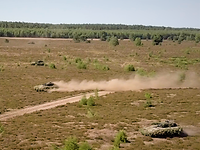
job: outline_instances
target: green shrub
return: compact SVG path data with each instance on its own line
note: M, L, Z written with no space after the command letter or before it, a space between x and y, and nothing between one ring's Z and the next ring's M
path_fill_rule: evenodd
M56 69L56 67L54 63L50 63L49 66L49 68L54 69Z
M160 45L163 41L163 37L160 35L154 35L153 38L153 45Z
M87 69L87 67L86 63L85 63L81 61L80 60L77 64L77 68L80 69Z
M0 122L0 134L4 132L4 128L2 124Z
M0 72L3 72L5 69L3 65L0 65Z
M149 100L148 99L144 105L145 109L147 107L153 107L152 102Z
M128 142L127 137L127 136L124 130L120 130L117 134L114 141L114 145L117 149L117 146L119 149L120 145L121 142L126 143Z
M81 100L79 102L80 105L95 106L95 104L94 97L92 96L90 96L87 100L86 96L83 96Z
M63 56L63 60L67 60L67 57L65 56Z
M7 39L5 39L5 43L9 43L9 40Z
M76 63L82 62L82 59L80 58L76 58L75 60L75 64Z
M80 99L79 104L83 105L87 105L87 100L86 96L83 96L81 100Z
M88 109L87 113L87 117L90 118L92 118L96 116L96 113L90 109Z
M110 70L111 69L107 66L103 65L101 68L101 70L108 71L106 70Z
M99 99L98 90L97 88L95 91L95 99L98 100Z
M79 146L76 138L75 137L72 137L68 138L65 142L65 144L63 150L78 150L79 148Z
M93 150L93 148L87 143L89 142L84 142L80 144L79 149L80 150Z
M135 70L134 66L129 64L130 65L126 65L124 68L125 71L135 71Z
M138 74L141 76L146 76L147 74L147 72L142 68L138 68L136 72Z
M152 98L152 95L149 93L145 93L145 98L148 99Z
M186 74L185 73L181 73L180 76L179 82L180 81L181 82L185 81L186 77Z
M108 66L100 64L101 63L96 62L95 64L95 68L99 70L103 70L106 71L110 70L110 68Z
M113 147L109 150L120 150L120 148L118 147Z
M111 37L109 41L110 45L115 46L119 45L119 41L118 41L117 37Z
M91 41L90 40L86 40L86 43L91 43Z
M142 46L143 44L141 41L141 39L137 37L135 40L135 45L138 46Z
M33 42L28 42L28 44L35 44L35 42L31 41Z
M91 96L87 99L87 106L95 106L94 98L95 97Z

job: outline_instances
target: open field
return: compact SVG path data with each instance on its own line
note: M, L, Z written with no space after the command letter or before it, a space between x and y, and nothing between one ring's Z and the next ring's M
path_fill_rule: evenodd
M6 38L0 38L0 113L3 114L17 109L21 109L45 103L94 91L95 89L116 91L114 93L101 96L95 100L96 106L82 106L78 102L67 104L50 109L39 111L9 119L0 123L3 125L3 131L0 135L0 149L52 149L52 144L61 147L64 145L64 140L71 136L76 136L79 142L88 141L93 148L106 150L112 147L115 135L118 131L123 129L127 134L129 143L122 143L120 149L128 150L135 149L199 149L200 145L200 92L199 88L200 82L200 43L184 41L180 44L170 41L164 41L160 46L153 46L151 41L143 41L143 46L136 47L133 42L126 40L119 41L119 46L113 47L106 42L91 40L91 43L76 43L72 40L60 40L36 39L30 38L22 39L10 38L8 43L4 42ZM154 122L160 121L167 119L174 120L183 127L188 136L169 138L154 138L146 137L140 134L139 129ZM64 92L56 91L50 93L46 92L37 92L32 88L36 85L45 83L50 81L63 81ZM46 66L32 66L30 63L37 60L44 60ZM125 71L124 67L131 64L135 67L136 71ZM148 100L152 103L153 107L144 107ZM153 98L144 97L148 92ZM112 79L116 79L114 85ZM51 67L54 63L55 68ZM136 77L139 78L136 83ZM90 86L92 82L94 86ZM101 86L95 85L105 84Z

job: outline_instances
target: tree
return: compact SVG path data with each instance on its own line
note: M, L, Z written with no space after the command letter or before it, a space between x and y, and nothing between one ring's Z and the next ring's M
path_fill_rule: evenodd
M119 45L119 41L118 41L117 37L111 37L109 43L113 46L115 46Z
M153 45L158 45L162 43L163 41L163 37L160 35L154 35L153 38Z

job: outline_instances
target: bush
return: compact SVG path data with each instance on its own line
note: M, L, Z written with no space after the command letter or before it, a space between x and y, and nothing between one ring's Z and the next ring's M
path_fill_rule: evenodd
M81 100L79 102L80 105L95 106L95 104L94 97L92 96L90 96L87 100L86 96L83 96Z
M95 106L94 98L95 97L91 96L87 99L87 106Z
M35 42L28 42L28 44L35 44Z
M9 43L9 40L7 39L5 39L5 43Z
M86 96L83 96L79 103L79 104L83 105L87 105L87 100Z
M86 40L86 43L91 43L91 41L90 40Z
M108 67L108 66L100 64L97 62L95 64L95 68L99 70L103 70L106 71L111 69Z
M3 72L5 69L3 65L0 65L0 72Z
M135 45L138 46L142 46L143 44L141 41L141 39L137 37L135 40Z
M90 118L92 118L96 116L96 113L90 109L88 109L87 113L87 117Z
M146 71L142 68L138 68L137 70L137 74L141 75L139 76L144 76L148 75L147 71Z
M153 107L152 102L149 100L148 99L144 105L145 109L147 107Z
M163 41L163 37L160 35L154 35L153 40L153 45L160 45Z
M79 144L78 146L77 139L75 137L72 137L68 138L65 142L65 144L63 150L78 150L79 148Z
M65 56L63 56L63 60L67 60L67 57Z
M4 132L4 128L2 124L0 122L0 134Z
M114 141L114 146L119 148L120 146L120 144L121 142L126 143L128 142L127 137L127 136L124 130L120 130L117 134Z
M85 63L81 61L79 61L77 65L77 68L80 69L87 69L87 67L86 63Z
M65 142L64 146L61 148L60 148L53 144L52 147L54 150L93 150L93 148L86 142L84 142L80 144L79 145L77 139L75 137L71 137L69 138L65 141Z
M54 63L50 63L49 66L49 68L54 69L56 69L56 67Z
M82 143L81 143L79 147L79 150L93 150L91 146L86 142Z
M129 64L130 65L126 65L124 68L125 71L135 71L135 70L134 66Z
M75 64L76 63L82 62L82 59L80 58L76 58L75 60Z
M148 99L152 98L152 95L149 93L145 93L145 98Z
M119 41L118 41L117 37L111 37L109 41L110 45L115 46L119 45Z

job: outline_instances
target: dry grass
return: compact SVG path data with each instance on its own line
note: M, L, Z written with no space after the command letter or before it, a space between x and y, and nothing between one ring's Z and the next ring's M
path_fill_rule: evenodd
M169 148L174 149L198 149L200 138L199 128L200 128L199 106L200 96L199 89L162 89L158 90L154 89L135 91L117 92L100 98L95 101L96 106L88 107L82 107L77 103L69 104L52 109L33 113L11 119L6 122L2 122L4 129L4 133L0 135L0 149L50 149L52 144L59 146L63 145L63 141L70 136L76 136L80 142L87 141L95 148L100 149L104 147L110 148L113 145L114 137L119 130L125 130L127 134L130 143L121 144L121 149L165 149ZM0 65L4 65L4 71L0 72L0 89L1 93L0 98L0 112L3 113L12 109L17 109L32 105L35 105L67 96L75 95L86 91L41 93L34 91L33 86L50 81L69 81L72 79L85 80L106 80L114 78L128 78L136 73L134 72L124 72L124 65L129 64L133 64L135 68L142 68L148 73L153 71L157 72L162 71L183 71L187 67L188 71L194 71L198 73L200 70L199 62L185 64L184 68L176 67L170 58L175 57L186 57L188 62L197 59L200 53L200 45L193 42L183 42L179 44L167 41L163 42L162 46L153 46L151 41L143 41L144 46L136 47L132 42L126 41L120 41L120 45L116 47L110 47L107 42L93 41L89 44L83 43L74 43L73 41L55 40L40 40L28 39L24 40L10 39L8 44L3 41L6 39L0 39ZM141 135L138 130L144 126L148 126L152 121L159 121L163 119L172 119L184 127L193 126L196 134L191 136L183 137L168 138L163 140L150 139ZM54 63L57 69L51 69L47 66L31 66L30 62L40 59L44 60L46 64ZM87 63L87 69L77 69L75 61L76 58L80 58ZM144 93L151 93L152 96L151 101L154 107L144 107L146 99ZM99 70L94 67L96 60L104 65L109 66L110 70ZM96 114L92 117L86 117L89 109ZM36 44L27 44L32 41ZM189 49L189 53L184 51ZM66 55L66 59L62 58Z

